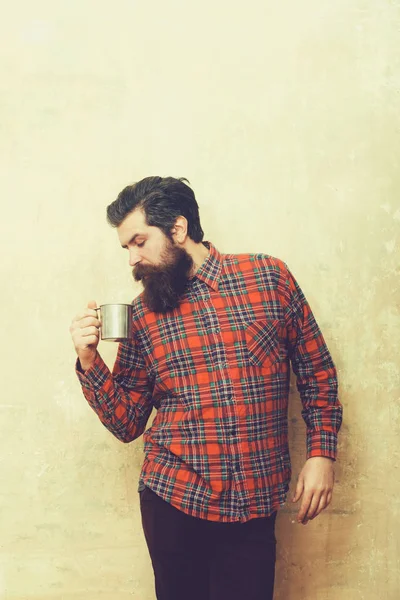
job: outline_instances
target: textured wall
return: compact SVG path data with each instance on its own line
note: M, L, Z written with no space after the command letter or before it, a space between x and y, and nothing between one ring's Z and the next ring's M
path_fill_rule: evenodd
M141 530L136 487L142 456L142 440L123 446L104 429L85 402L73 372L74 354L68 331L71 318L92 297L99 302L128 301L139 291L132 284L126 256L104 219L104 208L127 183L151 174L188 176L197 194L207 236L223 251L262 251L285 259L301 284L320 323L340 373L345 419L341 437L336 490L332 507L306 527L295 524L291 506L282 510L278 523L277 600L396 600L399 596L399 319L395 305L398 282L400 210L399 177L400 5L395 0L250 0L246 1L116 0L112 3L87 0L63 2L18 0L3 4L1 23L0 106L1 205L2 355L0 486L0 598L10 600L154 600L151 568ZM295 478L304 460L305 446L298 397L293 389L291 415L291 446ZM102 343L101 351L111 366L116 347Z

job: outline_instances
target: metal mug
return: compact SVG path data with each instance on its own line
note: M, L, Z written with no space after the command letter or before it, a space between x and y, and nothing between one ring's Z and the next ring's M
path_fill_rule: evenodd
M118 342L132 338L132 304L104 304L95 309L99 312L98 316L101 323L101 339L107 341L113 341Z

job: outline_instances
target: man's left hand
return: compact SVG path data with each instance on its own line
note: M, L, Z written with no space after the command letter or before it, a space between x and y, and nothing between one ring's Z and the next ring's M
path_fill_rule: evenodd
M294 497L291 502L296 502L302 497L300 509L297 516L297 521L305 525L311 520L318 516L331 502L332 494L334 483L334 474L333 461L326 457L313 457L307 460L299 476Z

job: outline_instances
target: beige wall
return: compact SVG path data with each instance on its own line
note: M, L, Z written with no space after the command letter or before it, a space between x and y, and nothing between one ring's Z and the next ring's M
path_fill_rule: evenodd
M142 440L123 446L104 429L83 398L73 371L74 354L68 330L71 317L92 297L99 302L128 301L139 292L132 284L126 256L104 219L104 208L125 185L150 174L188 176L197 194L207 236L223 251L258 251L285 259L304 289L323 330L339 370L345 419L341 437L336 490L332 507L305 528L294 523L293 509L283 508L278 524L277 600L397 600L399 593L399 319L397 311L400 211L399 192L400 6L388 0L251 0L247 1L117 0L111 3L88 0L63 2L18 0L2 4L0 81L1 223L2 336L0 535L0 598L10 600L154 600L151 568L141 531L136 488L142 457ZM291 445L295 477L304 461L304 433L297 394L292 390ZM111 366L116 348L103 343L101 350Z

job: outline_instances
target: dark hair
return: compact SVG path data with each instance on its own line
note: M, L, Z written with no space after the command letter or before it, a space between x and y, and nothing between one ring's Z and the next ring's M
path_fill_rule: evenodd
M200 222L198 205L193 191L185 182L190 183L186 178L176 179L172 177L151 176L126 187L121 191L116 200L107 207L107 220L111 226L118 227L128 214L137 209L143 209L147 225L158 227L170 238L172 229L178 217L183 215L188 221L188 235L196 244L203 240L204 234Z

